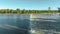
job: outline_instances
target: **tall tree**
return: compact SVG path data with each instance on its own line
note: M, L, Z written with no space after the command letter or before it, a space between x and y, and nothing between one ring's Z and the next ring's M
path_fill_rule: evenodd
M50 14L51 8L51 7L48 7L48 11Z
M19 8L16 9L17 13L21 13Z
M58 8L58 12L60 12L60 8Z

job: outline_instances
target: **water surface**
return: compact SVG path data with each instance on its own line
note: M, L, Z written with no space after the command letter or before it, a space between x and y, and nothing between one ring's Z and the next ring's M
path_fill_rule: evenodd
M18 14L13 14L9 15L5 14L0 14L0 34L29 34L30 26L29 28L30 24L29 25L30 22L30 15L24 14L16 15Z
M55 34L60 32L60 15L58 14L35 14L31 15L31 20L30 18L31 22L30 21L31 25L32 33L36 34L40 33L41 34L41 33L44 34L50 34L55 33ZM37 33L37 32L38 32L39 33ZM42 33L42 32L43 32L44 33Z
M58 14L19 14L21 15L14 14L8 15L4 14L0 14L0 34L31 34L29 33L34 34L50 34L48 33L52 34L56 33L55 34L60 32L60 15Z

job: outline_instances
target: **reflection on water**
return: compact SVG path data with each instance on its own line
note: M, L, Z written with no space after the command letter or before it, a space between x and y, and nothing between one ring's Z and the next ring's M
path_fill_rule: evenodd
M31 25L32 34L60 34L60 15L58 14L35 14L31 15L31 19L30 17L31 23L30 21Z
M29 34L30 26L29 28L30 24L29 25L30 21L30 15L29 15L25 14L27 15L23 14L19 15L14 14L10 15L6 15L2 14L4 15L0 14L0 34Z

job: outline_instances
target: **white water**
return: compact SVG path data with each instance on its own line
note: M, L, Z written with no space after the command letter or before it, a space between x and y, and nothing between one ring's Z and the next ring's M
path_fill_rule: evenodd
M42 23L47 23L46 25L47 25L46 27L51 25L51 28L52 26L57 26L57 27L55 27L56 28L58 27L59 28L58 26L60 25L57 24L57 25L51 25L51 24L53 24L53 23L59 23L60 22L60 15L59 14L31 14L30 19L32 21L30 23L31 24L31 32L32 32L32 34L54 34L54 33L60 33L56 31L56 29L55 30L51 29L51 30L40 29L39 27L42 27L42 25L41 24L40 25L37 25L37 23L41 23L42 22ZM48 24L50 23L50 25L47 25ZM44 26L45 24L43 25ZM48 23L47 23L48 22Z

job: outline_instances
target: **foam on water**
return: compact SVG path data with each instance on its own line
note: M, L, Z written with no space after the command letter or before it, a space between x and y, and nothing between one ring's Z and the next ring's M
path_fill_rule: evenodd
M33 14L31 15L30 20L32 21L30 22L32 25L31 25L31 29L35 30L33 31L35 34L39 34L37 33L39 31L39 32L44 32L42 34L54 34L54 33L57 33L58 34L59 32L57 30L60 30L59 28L56 27L57 26L59 27L58 22L60 24L60 21L59 20L60 20L60 15L59 14ZM51 28L54 28L54 29L51 29ZM50 30L52 30L51 32ZM44 26L46 26L44 27ZM50 27L48 28L48 27ZM45 29L45 28L47 28ZM40 23L40 24L39 24ZM45 24L44 24L45 23ZM48 24L49 24L49 25ZM41 27L42 27L42 28ZM41 29L40 28L41 28ZM36 31L36 32L35 31ZM50 31L50 32L49 31ZM32 34L33 34L33 33ZM40 34L40 33L39 33Z

